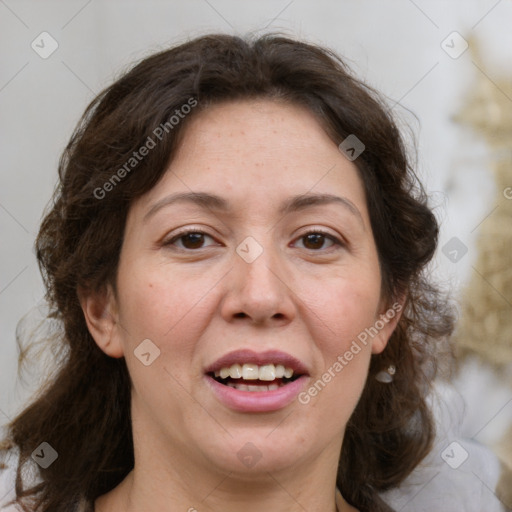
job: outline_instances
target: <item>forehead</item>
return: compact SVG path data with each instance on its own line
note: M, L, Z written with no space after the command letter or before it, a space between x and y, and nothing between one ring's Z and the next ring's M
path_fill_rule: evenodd
M214 105L196 114L189 121L180 144L163 179L142 199L142 203L153 202L172 192L209 192L224 196L234 203L239 201L241 206L249 206L251 201L259 201L260 205L282 204L286 197L313 192L319 194L337 193L347 197L361 209L365 208L364 192L356 166L344 157L334 141L329 137L314 114L304 107L279 101L258 99L228 102Z
M328 136L318 120L310 110L303 106L279 100L263 99L251 99L215 104L194 116L186 130L184 143L176 155L178 159L192 144L201 144L211 156L226 149L238 154L255 156L258 151L261 159L276 158L287 158L291 161L298 156L291 153L295 151L308 152L312 158L321 157L327 146L339 157L336 145Z

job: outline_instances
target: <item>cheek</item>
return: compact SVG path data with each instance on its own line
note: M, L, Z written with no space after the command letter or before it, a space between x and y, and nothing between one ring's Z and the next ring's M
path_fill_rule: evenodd
M321 361L317 372L303 398L303 403L309 402L311 406L336 411L333 415L333 425L345 424L357 403L366 381L371 353L371 340L366 331L375 323L380 297L380 283L378 275L374 272L365 273L361 267L359 272L353 270L342 275L338 274L337 279L330 279L310 287L307 296L307 306L310 310L309 317L312 323L310 327Z
M143 398L138 402L152 404L152 411L164 410L171 406L181 410L182 406L190 402L189 397L180 383L187 381L197 343L210 321L209 300L210 295L205 293L214 286L216 281L205 278L197 279L164 265L156 265L152 268L148 265L142 265L120 268L124 278L118 280L120 285L118 292L120 296L119 318L122 329L120 329L126 360L136 396ZM158 356L147 366L137 358L137 350L142 341L148 339L158 347ZM154 357L152 347L150 358Z
M119 290L121 306L119 312L120 322L124 325L132 340L150 338L163 350L170 348L175 349L189 345L189 341L197 338L197 333L201 332L209 320L209 316L205 308L208 302L205 292L213 287L215 283L202 274L201 279L196 279L168 266L162 265L150 270L147 266L142 266L127 268L122 281L122 286ZM179 347L175 341L179 339Z
M303 292L304 302L313 315L309 314L310 319L317 318L316 328L324 334L315 337L321 344L324 339L324 347L329 353L343 351L349 346L351 341L367 328L371 326L375 321L380 299L380 282L371 278L365 278L363 273L352 272L352 274L336 279L327 280L320 284L318 282Z
M318 293L309 297L309 303L315 315L320 321L316 321L313 334L319 354L320 366L306 389L299 397L299 402L311 408L322 421L322 427L336 433L341 425L346 425L358 402L366 382L371 354L371 340L365 334L365 330L374 324L379 296L378 289L372 286L364 286L351 280L347 280L334 286L325 288L323 293Z

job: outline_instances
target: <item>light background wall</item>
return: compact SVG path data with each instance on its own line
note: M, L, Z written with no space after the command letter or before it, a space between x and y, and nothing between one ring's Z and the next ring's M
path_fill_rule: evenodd
M43 213L55 185L58 159L81 113L94 96L133 62L177 42L212 31L234 33L279 31L330 47L343 55L357 74L388 96L400 121L413 127L419 150L418 173L425 183L442 226L440 248L455 235L470 248L466 256L454 264L439 250L432 268L436 277L457 296L463 284L469 280L476 257L475 242L479 225L487 216L497 195L489 170L488 151L483 141L451 119L476 81L484 76L489 81L502 72L512 73L512 3L505 0L458 1L394 0L390 1L278 0L248 1L223 0L153 1L28 1L0 0L0 235L0 425L15 414L36 385L37 373L28 373L26 383L17 381L15 331L18 320L28 312L36 310L44 293L32 245ZM476 68L469 50L454 60L440 45L454 31L481 44L484 67ZM44 60L30 46L44 30L58 42L57 50Z

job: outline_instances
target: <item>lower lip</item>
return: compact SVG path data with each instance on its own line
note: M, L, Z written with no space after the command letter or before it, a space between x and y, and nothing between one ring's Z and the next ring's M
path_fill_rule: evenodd
M221 384L208 375L205 376L207 383L211 388L219 401L231 409L241 412L268 412L281 409L290 404L297 396L303 388L308 377L304 375L289 383L275 390L267 391L243 391Z

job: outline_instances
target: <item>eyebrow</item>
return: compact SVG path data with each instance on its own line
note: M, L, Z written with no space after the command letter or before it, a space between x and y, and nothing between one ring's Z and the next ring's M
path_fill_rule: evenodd
M212 210L222 212L230 212L231 208L227 200L219 196L204 192L185 192L183 193L176 193L165 197L153 204L143 218L143 222L145 222L163 208L173 204L186 202L195 204L206 210ZM339 204L360 220L364 228L364 222L361 213L353 203L347 198L331 194L310 194L306 194L293 196L287 199L280 207L278 213L284 215L294 212L301 211L310 207L332 204Z

